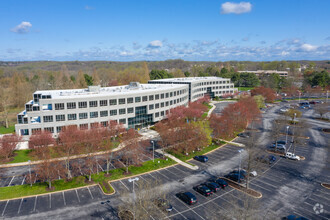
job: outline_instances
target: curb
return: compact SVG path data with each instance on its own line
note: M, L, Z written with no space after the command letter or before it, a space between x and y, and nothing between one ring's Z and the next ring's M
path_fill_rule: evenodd
M219 178L222 179L228 182L229 186L246 194L254 198L260 199L261 197L262 199L262 193L259 192L250 188L246 188L237 183L236 183L229 179L223 177ZM259 196L255 196L251 194L248 192L247 191L247 190L255 192L257 194L259 194ZM243 189L245 190L242 190Z
M330 189L330 184L326 183L321 183L321 186L327 189Z

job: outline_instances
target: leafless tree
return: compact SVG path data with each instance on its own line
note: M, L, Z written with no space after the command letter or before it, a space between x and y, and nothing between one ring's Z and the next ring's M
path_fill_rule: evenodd
M323 119L323 117L325 114L329 112L329 104L327 103L322 103L324 104L319 104L315 106L314 110L319 114L321 119Z

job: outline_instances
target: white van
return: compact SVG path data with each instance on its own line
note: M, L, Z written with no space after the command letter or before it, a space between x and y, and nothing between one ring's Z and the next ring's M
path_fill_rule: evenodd
M294 160L300 160L300 157L290 152L287 152L285 156L286 158Z

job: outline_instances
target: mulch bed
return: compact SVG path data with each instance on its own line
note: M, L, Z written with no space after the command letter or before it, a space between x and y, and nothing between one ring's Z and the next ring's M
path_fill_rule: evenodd
M261 193L250 188L246 188L246 187L239 184L229 179L225 178L220 178L226 181L231 187L241 191L255 198L261 198L262 196L262 194Z

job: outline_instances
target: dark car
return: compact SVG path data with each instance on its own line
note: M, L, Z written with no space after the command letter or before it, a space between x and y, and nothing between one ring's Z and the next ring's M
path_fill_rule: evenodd
M268 157L265 155L263 155L258 157L257 156L256 160L262 162L262 163L271 164L275 162L276 161L276 157L273 155L269 155Z
M284 145L286 145L286 141L284 140L280 140L276 142L273 142L273 144L274 146L277 142L278 146L279 144Z
M213 192L207 187L203 185L200 185L193 187L194 190L199 193L205 196L209 196L213 194Z
M224 177L229 179L235 182L242 183L244 183L245 182L244 177L243 175L239 175L238 173L230 173L224 176Z
M215 182L216 183L223 189L228 186L228 184L225 180L218 178L212 178L208 180L211 182Z
M159 198L154 201L157 207L163 211L170 212L174 209L173 208L171 204L165 199Z
M316 102L314 101L310 101L309 104L314 104L315 106Z
M205 186L207 187L213 192L215 193L216 192L220 190L220 186L216 183L214 182L206 182L202 184L200 184Z
M282 220L309 220L307 218L303 217L298 217L294 215L288 215L290 216L283 217Z
M249 138L250 136L251 135L247 132L245 133L239 133L237 136L245 138Z
M237 170L233 170L233 171L229 173L232 174L230 173L235 174L239 174L243 176L244 179L247 175L247 172L245 170L241 169L240 170L236 169Z
M208 161L208 157L203 155L198 155L200 156L195 156L194 159L201 162L207 162Z
M191 205L197 203L197 198L192 193L188 192L179 192L181 193L177 193L176 196L184 202L188 204L189 205Z

